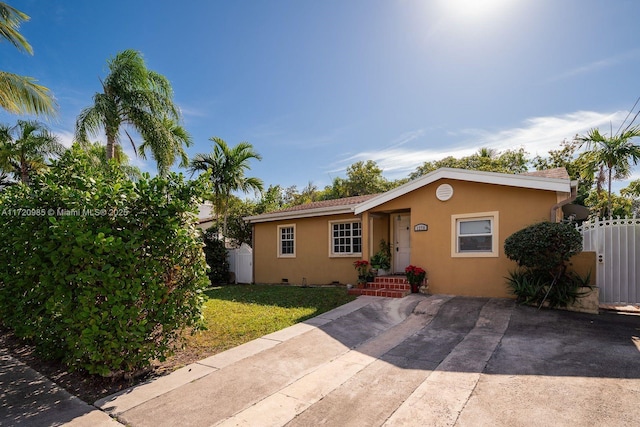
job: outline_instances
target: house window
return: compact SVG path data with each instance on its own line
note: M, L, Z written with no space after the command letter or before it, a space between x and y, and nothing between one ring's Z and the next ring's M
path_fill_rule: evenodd
M344 221L340 222L330 222L330 231L331 253L332 256L342 256L361 255L362 251L362 226L360 221Z
M455 215L452 216L452 257L498 257L498 234L497 230L498 218L498 212L488 212L484 213Z
M282 225L278 227L278 257L295 257L295 225Z

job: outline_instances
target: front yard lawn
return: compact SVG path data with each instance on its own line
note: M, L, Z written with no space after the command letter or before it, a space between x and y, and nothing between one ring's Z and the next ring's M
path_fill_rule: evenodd
M355 297L346 294L344 288L322 287L307 287L264 285L239 285L214 288L206 292L207 300L204 305L205 324L207 329L187 338L187 348L206 357L287 327L323 313L355 299Z

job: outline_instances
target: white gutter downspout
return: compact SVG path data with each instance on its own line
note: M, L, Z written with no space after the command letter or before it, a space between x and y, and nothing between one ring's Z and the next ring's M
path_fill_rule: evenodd
M557 222L556 217L557 210L563 206L573 202L577 197L578 181L576 180L570 182L571 188L570 197L552 206L550 213L550 222Z

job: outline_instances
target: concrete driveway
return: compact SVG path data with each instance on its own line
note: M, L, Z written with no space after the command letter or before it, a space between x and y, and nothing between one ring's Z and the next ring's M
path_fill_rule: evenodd
M96 402L98 407L130 426L317 426L380 426L443 425L470 426L637 425L640 413L640 317L610 314L592 315L519 307L511 300L412 295L402 299L364 297L318 317L185 367L167 376Z

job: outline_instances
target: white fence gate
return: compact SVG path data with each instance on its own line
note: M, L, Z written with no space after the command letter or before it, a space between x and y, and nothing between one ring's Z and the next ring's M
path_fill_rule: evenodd
M229 264L229 271L235 273L235 283L253 283L253 268L252 263L253 261L252 248L248 245L244 243L238 249L229 249L227 252L227 257Z
M621 303L636 304L640 303L640 218L615 219L594 219L590 221L585 221L578 229L583 235L583 251L595 251L597 268L596 284L599 288L600 302L604 303L617 304Z

